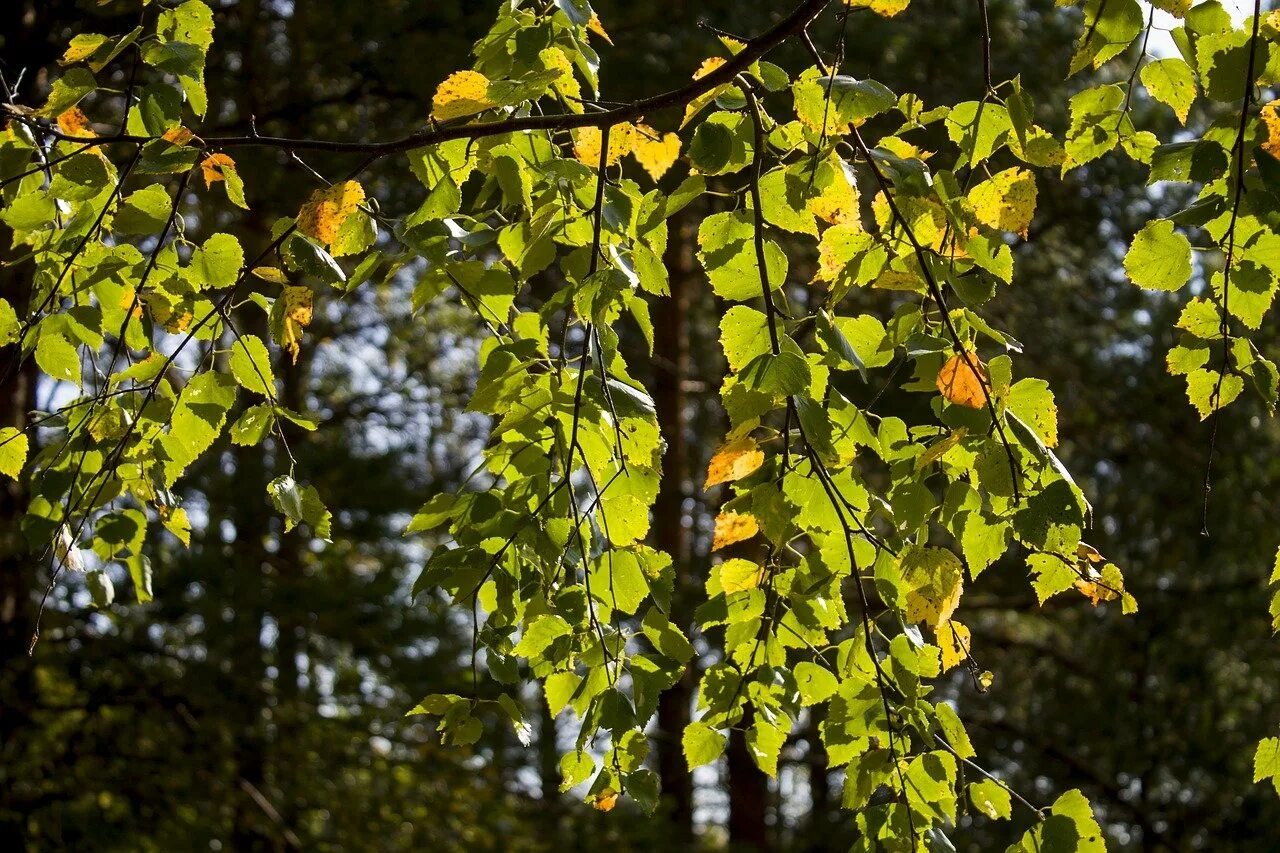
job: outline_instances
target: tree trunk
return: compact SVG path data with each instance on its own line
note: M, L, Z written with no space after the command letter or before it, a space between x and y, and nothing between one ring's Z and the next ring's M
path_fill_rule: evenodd
M751 726L753 714L748 707L741 727L731 730L727 750L729 809L729 837L731 850L768 851L770 847L766 817L768 806L768 779L752 760L746 741L745 730Z
M659 428L668 445L662 463L662 484L654 506L654 545L672 556L674 571L672 621L687 632L691 617L688 594L690 557L684 505L691 476L686 435L686 402L683 384L689 372L688 314L694 273L692 252L693 224L686 215L678 215L670 221L667 250L664 259L669 278L671 296L658 301L655 314L655 403ZM688 842L693 838L693 786L680 741L690 718L696 673L691 663L674 686L660 697L658 711L657 763L662 796L674 839Z

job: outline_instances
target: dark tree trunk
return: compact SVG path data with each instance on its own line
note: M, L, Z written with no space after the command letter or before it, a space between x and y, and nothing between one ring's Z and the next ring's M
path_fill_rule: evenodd
M658 301L655 316L655 401L659 428L668 445L662 463L662 486L654 506L654 544L672 556L675 579L672 620L687 631L691 617L688 592L690 553L684 506L691 475L686 432L687 410L683 385L689 373L688 317L694 272L692 252L693 226L687 216L679 215L670 221L667 251L664 258L670 282L670 297ZM660 697L658 712L657 762L662 795L675 839L689 841L693 836L693 781L683 755L681 737L690 719L696 673L691 663L677 683Z
M768 808L768 779L752 760L746 741L745 730L751 726L752 713L749 708L740 727L731 731L727 749L729 809L729 836L731 849L747 851L769 851L770 847L766 817Z

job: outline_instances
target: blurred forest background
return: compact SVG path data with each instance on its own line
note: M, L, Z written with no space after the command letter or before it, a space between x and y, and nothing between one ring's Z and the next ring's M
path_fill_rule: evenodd
M315 341L296 365L280 364L286 406L319 414L323 428L290 438L299 463L335 511L333 545L314 547L244 495L264 494L271 447L230 447L193 477L185 499L198 526L189 551L171 539L152 553L156 602L135 605L122 577L120 601L98 612L75 582L58 586L33 659L26 652L48 568L34 563L13 520L24 498L11 480L0 494L0 850L557 850L728 849L813 851L848 848L851 830L840 810L841 775L827 772L815 722L786 745L778 783L764 779L737 740L718 764L688 781L679 746L695 676L665 698L653 738L665 805L649 819L625 801L605 815L558 791L557 727L538 694L525 697L537 726L528 747L497 723L473 748L441 748L428 724L403 716L426 693L457 691L468 671L469 626L439 600L410 600L408 589L430 545L400 536L407 517L434 492L458 487L475 462L485 426L464 410L479 333L466 312L414 315L411 274L403 273L346 297L336 291L316 303ZM1016 558L986 573L963 604L979 663L997 678L984 695L957 669L950 687L984 763L1039 803L1075 786L1088 794L1117 849L1273 850L1280 803L1269 787L1250 785L1252 745L1280 724L1280 665L1262 597L1275 546L1280 429L1265 413L1235 406L1222 416L1209 525L1212 539L1201 537L1202 478L1210 438L1163 367L1179 302L1129 285L1120 264L1129 235L1171 198L1145 187L1145 170L1111 156L1061 181L1044 179L1029 244L1021 246L1016 289L992 303L998 321L1026 344L1027 372L1050 380L1061 412L1062 456L1096 507L1092 542L1123 568L1142 611L1134 618L1069 597L1041 609ZM497 0L213 0L218 28L208 76L215 130L264 133L349 139L392 137L423 123L436 83L468 62L469 47L491 24ZM722 423L716 391L724 368L713 331L720 312L692 259L692 229L710 210L686 208L672 225L668 257L673 297L654 307L658 344L649 377L669 446L652 541L673 554L684 585L704 582L715 504L699 487ZM699 20L750 35L790 8L790 2L595 2L616 47L602 46L604 98L622 101L680 84L717 45ZM982 85L977 4L919 0L892 22L864 14L849 21L845 72L944 101L977 97ZM39 103L55 60L75 32L123 32L135 26L137 0L8 0L0 4L0 69L25 103ZM1067 97L1084 83L1063 81L1080 17L1045 0L990 0L997 79L1020 73L1047 127L1062 129ZM188 220L189 234L233 229L254 254L277 212L296 209L315 179L280 152L262 151L239 160L257 215ZM423 193L402 162L390 161L364 183L390 217L411 212ZM29 373L3 390L0 425L14 425L48 401ZM966 818L956 842L964 849L997 849L1012 840L1010 827ZM22 294L24 269L0 252L0 292ZM1174 122L1166 108L1139 100L1140 126ZM893 393L875 403L884 415L927 403ZM813 35L830 52L839 28L825 15ZM307 162L323 174L339 174L347 161L319 156ZM799 253L791 263L800 290L815 260ZM858 311L883 309L884 293L860 291ZM796 72L812 63L799 54L770 58ZM654 126L671 129L675 116L652 116Z

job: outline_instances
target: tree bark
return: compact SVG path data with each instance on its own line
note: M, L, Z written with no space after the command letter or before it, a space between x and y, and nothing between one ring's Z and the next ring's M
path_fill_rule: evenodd
M684 506L691 476L686 432L687 406L683 384L689 373L688 317L694 272L692 251L693 224L683 212L669 222L668 242L664 260L668 272L670 296L657 302L655 316L655 402L659 429L667 444L662 463L662 485L654 505L654 544L672 556L674 573L672 621L686 631L690 628L689 585L689 538ZM693 839L693 784L683 753L681 739L690 718L696 674L692 663L673 687L660 696L658 710L657 764L662 797L674 838L683 842Z

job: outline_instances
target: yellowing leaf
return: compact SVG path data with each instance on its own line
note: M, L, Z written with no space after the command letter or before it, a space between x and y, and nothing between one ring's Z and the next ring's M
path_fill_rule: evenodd
M300 348L301 330L310 324L313 316L313 292L308 286L286 286L283 293L284 307L283 338L281 342L286 351L290 354L292 362L296 364Z
M697 80L705 76L725 64L726 60L722 57L709 57L703 61L693 75L693 79Z
M341 226L366 198L362 185L355 181L345 181L323 190L315 191L308 202L302 206L297 218L297 223L299 231L318 240L327 246L332 244L337 239Z
M648 173L654 181L659 180L678 159L680 151L680 140L677 134L673 133L662 134L644 124L637 124L632 140L632 154L636 160Z
M728 443L719 448L710 461L704 488L728 482L733 482L749 475L763 464L764 455L752 437L744 437Z
M968 195L978 221L994 229L1016 233L1025 238L1036 206L1037 190L1033 172L1015 167L1000 172L973 188Z
M692 118L713 101L727 87L719 86L693 99L687 106L680 127L684 128ZM695 80L700 79L725 64L726 60L721 57L710 57L703 62L693 76Z
M575 157L584 164L595 168L599 167L603 134L600 128L586 127L573 131L573 148ZM606 165L611 166L617 164L621 157L631 150L635 130L631 124L623 123L610 128Z
M89 120L82 110L73 106L59 114L57 118L57 124L60 131L67 136L86 138L92 138L97 136L89 126Z
M941 667L944 672L964 662L970 657L971 641L971 633L968 627L955 620L949 620L937 625L937 643L941 651Z
M818 196L809 200L807 206L817 217L830 224L841 224L851 221L857 221L859 216L858 194L851 170L841 158L833 154L830 159L819 167L817 177L822 190Z
M612 40L604 28L597 14L593 13L587 22L586 26L589 31L598 35L604 39L607 44L613 45Z
M734 558L727 561L719 567L719 577L722 590L727 594L748 590L758 587L763 581L765 568L745 559Z
M967 429L959 426L943 439L930 446L926 451L917 458L915 466L915 471L920 471L943 457L967 435Z
M851 8L867 8L879 15L885 17L893 17L905 10L909 6L910 0L845 0L845 5Z
M1261 108L1261 118L1266 128L1267 134L1267 139L1262 145L1263 150L1270 154L1273 158L1280 159L1280 100L1274 100Z
M28 437L17 429L12 427L2 427L0 431L0 473L14 479L19 477L28 455Z
M283 285L288 284L289 279L283 271L275 267L269 267L261 266L252 269L252 273L258 278L269 282Z
M68 47L59 61L60 65L69 65L87 59L99 50L109 40L105 35L97 34L80 34L71 40Z
M224 180L224 168L235 168L234 160L229 155L219 152L209 156L201 162L201 172L207 188L211 187L213 183Z
M488 97L489 79L480 73L469 69L453 73L439 85L433 97L432 117L439 121L445 121L475 114L496 106Z
M563 50L557 47L549 47L540 51L539 56L545 66L549 69L558 72L558 76L553 84L558 91L570 99L570 108L579 113L583 107L575 100L581 98L581 88L577 79L574 75L572 64Z
M900 559L903 580L909 590L906 600L906 615L909 622L923 622L935 628L950 620L957 607L962 594L963 581L960 561L953 553L943 548L918 546L913 544L903 549Z
M194 136L194 132L180 125L168 129L162 135L162 139L178 146L186 146Z
M952 356L943 366L937 375L937 387L945 399L952 403L971 408L980 409L986 407L986 397L983 386L989 382L985 367L974 353L968 352L963 354L958 353Z
M610 812L615 806L619 797L619 793L615 790L611 788L605 788L595 795L592 801L592 806L597 810L603 812Z
M754 515L727 511L716 516L712 552L732 544L749 539L759 532L758 523Z
M1105 563L1100 572L1087 564L1080 572L1082 576L1073 583L1075 589L1090 600L1093 606L1120 599L1123 613L1127 615L1137 611L1137 602L1125 589L1123 577L1118 567L1111 563Z

